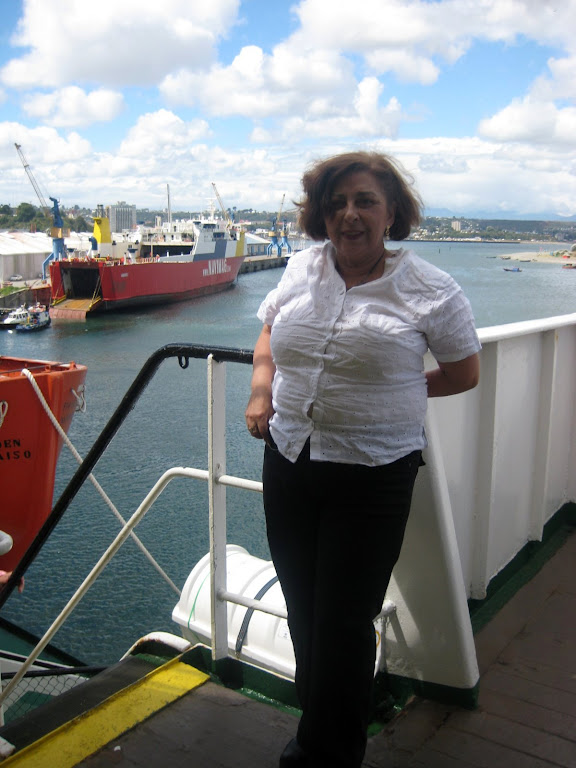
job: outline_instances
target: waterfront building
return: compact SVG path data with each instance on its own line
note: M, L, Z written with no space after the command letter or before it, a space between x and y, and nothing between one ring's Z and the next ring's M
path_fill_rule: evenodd
M111 231L115 233L119 233L127 230L132 232L136 227L136 206L127 204L125 201L121 201L116 204L108 207L107 211L110 222Z
M267 253L267 248L270 242L269 239L260 236L253 233L246 233L245 239L246 245L246 252L248 257L259 256L265 256Z
M0 283L8 280L13 274L20 274L24 280L34 280L40 276L43 262L52 250L52 240L44 233L35 232L35 233L14 231L16 232L0 232Z

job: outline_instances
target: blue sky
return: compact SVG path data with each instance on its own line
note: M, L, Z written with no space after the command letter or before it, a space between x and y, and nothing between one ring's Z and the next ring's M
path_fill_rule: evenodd
M174 209L201 210L212 196L212 180L228 206L274 210L285 193L288 200L299 197L301 172L315 159L360 146L393 154L413 176L429 210L472 216L576 217L576 0L328 0L162 0L99 0L97 7L80 0L3 0L0 36L0 203L37 202L13 145L19 142L45 194L58 197L64 205L128 202L147 207L164 207L168 183Z

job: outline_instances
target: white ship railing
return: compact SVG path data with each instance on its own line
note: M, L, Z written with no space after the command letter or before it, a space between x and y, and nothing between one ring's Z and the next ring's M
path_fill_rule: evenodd
M458 542L458 549L468 597L483 600L489 583L527 542L541 540L544 526L563 505L576 499L576 314L481 329L479 334L483 347L481 355L481 380L478 388L462 396L431 401L435 430L433 438L441 449Z
M566 504L576 499L576 314L564 316L483 329L478 332L482 343L480 386L458 396L430 399L426 430L430 444L424 455L427 466L418 475L402 553L393 574L388 594L398 609L387 625L387 669L392 673L455 688L469 688L479 679L467 600L484 598L490 581L506 567L529 542L541 540L545 523Z
M479 678L467 598L483 598L490 580L511 561L527 542L540 539L545 524L564 503L576 501L576 314L481 330L481 382L475 390L458 396L431 400L427 422L429 446L425 453L426 467L419 473L403 551L392 578L388 595L386 642L388 671L402 676L468 691L476 686ZM226 487L236 487L261 493L262 483L226 474L226 362L219 362L211 353L208 357L208 469L172 468L161 476L35 648L25 665L0 695L0 705L49 642L138 523L173 479L183 477L208 482L211 567L212 653L215 660L228 656L227 602L232 602L285 618L284 611L226 590ZM102 434L85 461L84 479L118 427L114 425L107 435ZM121 405L131 409L130 390ZM73 496L62 501L63 510Z

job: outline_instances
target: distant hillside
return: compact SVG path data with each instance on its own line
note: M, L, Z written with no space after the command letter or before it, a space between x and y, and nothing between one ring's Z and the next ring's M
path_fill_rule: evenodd
M458 213L449 209L441 208L427 208L425 211L425 216L444 218L463 218L479 220L490 220L498 222L524 221L555 222L560 222L576 224L576 213L570 217L562 216L553 212L546 212L522 214L511 211L506 212L506 219L503 218L505 212L499 211L470 211L466 213Z

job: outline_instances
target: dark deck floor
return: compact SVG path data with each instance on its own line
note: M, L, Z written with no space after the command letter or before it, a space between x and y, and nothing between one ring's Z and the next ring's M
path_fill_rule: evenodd
M576 768L576 533L571 537L530 583L523 587L475 638L481 672L479 708L473 713L419 699L378 735L370 740L364 764L365 768L549 768L553 766ZM84 768L103 768L114 765L131 768L277 768L279 754L296 730L295 717L209 683L187 695L78 765Z

